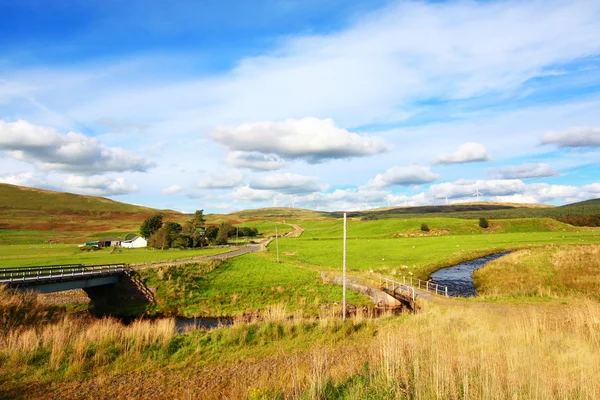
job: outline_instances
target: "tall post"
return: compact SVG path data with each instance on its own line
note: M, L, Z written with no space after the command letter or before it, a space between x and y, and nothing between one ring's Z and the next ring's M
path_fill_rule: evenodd
M278 237L278 231L276 226L276 245L277 263L281 262L280 261L279 256Z
M347 319L346 318L346 310L347 306L346 295L346 263L347 243L346 245L347 239L347 217L345 212L344 214L344 218L343 239L343 311L342 309L343 315L343 320Z

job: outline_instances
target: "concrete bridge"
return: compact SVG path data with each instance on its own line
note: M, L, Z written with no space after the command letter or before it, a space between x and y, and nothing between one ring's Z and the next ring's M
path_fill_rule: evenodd
M407 306L412 310L416 310L416 301L417 297L430 299L434 298L433 294L448 297L448 288L445 286L439 285L429 281L424 281L417 279L403 277L402 282L397 281L382 277L380 277L380 289L386 293Z
M126 264L113 264L93 265L71 264L69 265L35 266L0 269L0 284L19 290L32 290L41 293L49 293L75 289L83 289L90 298L92 303L92 308L101 309L108 305L118 305L125 301L144 302L154 302L154 295Z

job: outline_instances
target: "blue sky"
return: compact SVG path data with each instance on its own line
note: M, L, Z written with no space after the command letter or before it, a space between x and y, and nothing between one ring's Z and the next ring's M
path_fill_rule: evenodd
M600 28L600 4L596 1L364 1L144 1L0 1L0 182L103 196L152 207L221 212L274 205L324 209L351 210L389 205L418 205L473 201L476 190L484 194L482 200L560 204L600 197Z

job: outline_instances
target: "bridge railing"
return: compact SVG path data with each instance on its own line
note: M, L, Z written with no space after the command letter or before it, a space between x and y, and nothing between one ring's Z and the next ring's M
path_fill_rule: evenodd
M0 270L0 283L27 282L54 279L63 279L71 277L95 275L93 276L110 275L126 272L129 268L124 264L111 264L88 266L78 264L73 265L59 265L36 267L29 267L7 268Z
M408 298L414 302L416 297L415 294L415 288L410 286L384 277L380 277L380 287L385 291L392 294L400 294Z
M440 285L430 281L424 281L416 278L404 276L403 275L401 284L407 286L430 293L444 296L449 298L448 290L448 286ZM388 279L382 277L381 279Z

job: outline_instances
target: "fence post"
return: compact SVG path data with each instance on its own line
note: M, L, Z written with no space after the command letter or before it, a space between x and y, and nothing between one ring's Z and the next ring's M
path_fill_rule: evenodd
M410 277L410 285L413 286L413 279L414 278Z

